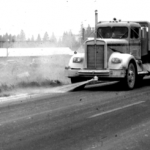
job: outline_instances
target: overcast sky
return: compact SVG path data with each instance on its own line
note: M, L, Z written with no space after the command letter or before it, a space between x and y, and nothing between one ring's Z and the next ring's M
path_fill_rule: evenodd
M37 34L43 35L47 31L51 35L52 31L56 35L62 35L62 32L72 30L73 33L78 34L80 29L81 23L85 26L89 24L94 27L94 12L97 8L99 14L97 19L106 21L107 20L111 20L115 17L122 20L145 20L150 21L150 4L149 0L0 0L0 35L7 33L16 35L20 33L21 29L23 29L27 36L31 37L31 35L37 36Z

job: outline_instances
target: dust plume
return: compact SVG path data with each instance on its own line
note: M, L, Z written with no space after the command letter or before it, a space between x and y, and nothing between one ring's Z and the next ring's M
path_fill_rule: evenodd
M7 90L11 90L14 88L18 88L37 87L51 87L70 83L70 81L66 76L65 71L65 67L68 63L71 56L66 54L62 54L64 55L53 55L45 56L15 57L1 57L0 62L0 92Z

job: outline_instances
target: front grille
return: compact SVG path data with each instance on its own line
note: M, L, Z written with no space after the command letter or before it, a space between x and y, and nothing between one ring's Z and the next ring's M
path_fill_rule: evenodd
M90 69L104 69L104 45L88 45L87 48L87 68Z

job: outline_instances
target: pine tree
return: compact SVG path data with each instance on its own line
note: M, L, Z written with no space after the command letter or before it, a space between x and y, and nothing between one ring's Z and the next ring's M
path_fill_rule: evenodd
M26 40L29 42L32 40L29 38Z
M85 39L83 40L87 40L88 37L94 37L94 31L90 26L89 24L85 31L84 35Z
M70 47L68 48L74 49L76 47L77 43L75 36L72 32L71 30L68 32L64 32L63 35L62 40L63 46Z
M16 37L16 41L19 42L17 41L21 41L19 33Z
M16 36L14 36L16 35L12 36L12 42L15 42L16 40Z
M31 41L34 42L34 36L32 34Z
M25 41L26 39L25 32L22 30L21 29L20 36L20 41Z
M3 40L3 38L1 34L0 36L0 42L4 41Z
M5 42L9 41L8 37L8 33L7 32L4 36L3 34L3 41Z
M37 39L36 41L39 42L43 41L41 39L41 38L40 34L38 34Z
M44 42L49 41L49 36L47 32L46 31L43 37L43 40Z
M52 35L50 39L51 42L55 44L57 41L57 40L53 32Z

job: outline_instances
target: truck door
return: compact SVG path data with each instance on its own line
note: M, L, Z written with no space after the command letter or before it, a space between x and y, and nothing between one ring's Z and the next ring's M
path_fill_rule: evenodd
M130 32L130 43L129 41L130 49L130 54L131 54L137 59L141 59L141 46L140 35L140 31L139 33L140 29L139 27L131 27Z

